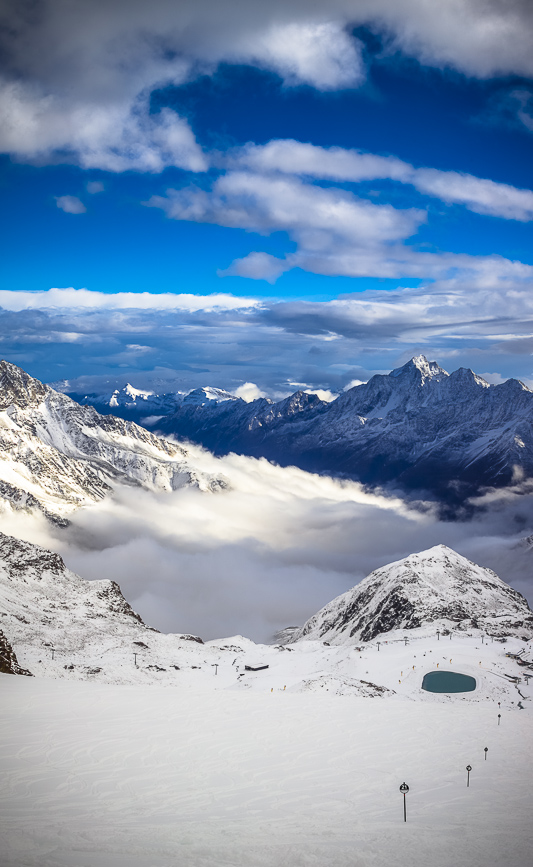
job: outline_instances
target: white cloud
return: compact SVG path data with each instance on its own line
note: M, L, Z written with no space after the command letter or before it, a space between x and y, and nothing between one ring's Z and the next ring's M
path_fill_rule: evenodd
M234 455L219 460L192 446L192 460L205 471L222 473L231 481L231 489L215 496L189 489L163 494L118 487L116 496L74 514L70 529L53 531L42 521L20 513L3 516L3 530L59 551L69 567L88 579L108 578L118 581L127 599L154 626L165 631L194 632L205 639L241 634L267 642L278 628L302 623L325 603L357 583L374 568L442 542L483 565L497 568L503 578L523 585L522 590L531 591L530 554L515 546L519 536L532 531L533 499L513 493L486 503L486 510L468 522L440 522L431 509L410 511L399 498L367 493L356 483L335 480Z
M218 224L265 234L280 230L286 231L298 244L299 250L282 261L264 253L254 252L242 260L238 260L222 274L235 274L273 282L283 271L294 266L321 273L328 273L330 267L323 264L327 260L335 274L338 262L343 256L368 260L368 265L361 264L360 273L372 273L378 261L387 256L385 245L409 237L427 217L424 211L413 209L398 210L390 205L376 205L338 188L324 188L304 183L296 178L264 176L243 172L231 172L217 179L211 192L192 187L180 190L169 190L166 197L154 196L145 204L151 207L162 208L170 218Z
M386 278L411 277L438 279L451 278L455 275L492 284L499 279L530 279L533 275L533 267L496 256L422 252L401 242L414 234L420 224L426 220L426 212L419 209L397 209L390 205L376 205L341 189L316 186L291 175L279 174L261 175L248 172L230 171L215 182L210 192L193 186L179 190L167 190L167 196L153 196L146 205L163 209L171 219L210 223L266 234L281 230L297 243L297 250L283 259L255 251L235 261L219 275L234 275L274 282L283 272L296 267L314 273L332 276L370 276ZM476 207L490 209L491 183L474 179L462 189L457 173L436 173L437 182L431 172L424 180L426 184L443 182L442 175L453 175L448 195L476 201ZM516 216L518 204L533 194L508 187L509 196L500 196L500 205ZM486 199L480 194L488 189Z
M385 157L352 149L333 147L326 148L289 139L271 141L265 145L258 145L251 143L230 153L227 158L229 165L245 167L261 173L268 172L279 172L337 181L359 181L382 178L390 178L401 181L408 180L412 171L412 166L394 157Z
M385 157L352 149L345 149L337 147L325 148L292 140L273 140L267 144L259 146L251 143L233 152L228 159L229 165L235 167L241 166L260 172L281 173L330 180L359 182L367 180L389 179L414 186L419 192L436 197L448 203L460 204L477 213L524 221L533 220L533 191L454 171L444 171L431 168L415 168L410 164L391 156Z
M103 182L99 181L92 181L87 183L87 190L89 194L96 194L104 191L105 188Z
M57 207L67 213L74 214L79 214L86 213L86 208L82 201L78 197L70 195L66 195L62 196L56 197L56 201Z
M246 382L233 391L235 396L243 399L247 404L257 399L267 397L266 393L261 390L255 383L250 382Z
M242 298L222 293L205 296L190 294L172 294L168 293L156 294L147 292L135 293L104 293L85 289L63 288L52 288L48 290L31 292L25 291L0 290L0 307L14 311L33 309L67 308L74 309L84 308L118 310L129 309L203 311L222 310L236 310L258 306L260 302L254 299Z
M306 84L323 91L358 86L365 78L360 43L350 34L355 26L365 25L385 38L385 51L401 51L427 65L453 69L477 77L533 74L533 11L527 0L454 0L442 4L418 0L314 0L308 4L295 0L270 0L269 4L226 0L155 0L148 4L143 0L78 0L69 4L45 0L36 5L7 0L0 10L0 48L2 52L4 76L0 89L0 108L3 118L0 147L22 159L70 158L86 168L96 167L111 171L135 170L157 172L169 164L203 172L206 162L185 120L168 110L155 117L149 114L149 94L169 84L179 85L199 74L210 73L222 62L251 64L277 72L289 86Z
M243 59L257 58L259 64L275 70L282 76L288 85L297 85L304 82L320 90L335 90L359 85L367 78L361 56L360 41L349 37L342 23L330 21L315 22L311 20L307 22L280 23L269 26L265 31L246 38L242 50Z
M321 400L329 403L334 401L339 395L335 393L328 389L304 389L305 393L310 394L315 394Z
M205 171L207 162L187 122L170 109L164 108L156 115L149 115L145 98L107 104L80 102L74 103L54 95L44 96L35 86L31 87L20 84L0 84L0 110L3 120L0 136L0 150L16 154L19 158L46 159L53 153L60 153L66 161L73 161L85 169L99 169L112 172L131 170L147 172L161 172L166 166L176 166L196 172Z
M478 213L522 221L533 221L533 191L519 188L466 174L452 171L441 171L433 169L418 169L414 171L411 183L421 192L437 197L443 201L450 203L462 204L470 210Z

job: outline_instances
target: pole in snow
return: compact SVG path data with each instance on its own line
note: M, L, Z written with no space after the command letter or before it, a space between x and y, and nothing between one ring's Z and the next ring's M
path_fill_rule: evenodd
M499 712L498 717L498 726L500 725L501 715Z
M377 643L378 651L379 652L380 647L380 643L382 643L378 641Z
M485 762L487 758L488 748L489 747L485 747L484 749L485 757Z
M400 785L399 789L402 794L403 794L404 804L404 822L406 822L406 795L409 790L409 786L404 782Z
M55 650L53 647L51 650L52 658L53 661L54 659Z
M137 665L137 654L138 653L134 652L134 663L136 667Z
M215 675L219 674L218 673L218 664L213 664L213 667L215 667Z
M469 765L467 767L466 765L467 775L467 787L469 787L469 776L473 766Z
M440 630L437 629L437 636L439 642L440 640Z

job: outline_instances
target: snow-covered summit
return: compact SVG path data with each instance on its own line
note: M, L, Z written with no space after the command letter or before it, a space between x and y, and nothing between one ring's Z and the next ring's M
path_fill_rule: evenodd
M395 378L402 377L405 379L419 379L422 385L429 380L442 380L450 375L434 361L429 361L423 354L412 358L404 365L391 371L390 376Z
M291 635L290 642L302 639L325 639L331 643L340 644L367 641L393 630L412 629L431 623L443 629L465 630L478 628L493 636L513 635L528 638L533 636L533 613L520 593L507 585L492 571L475 564L443 544L419 553L415 553L374 571L357 586L332 601L306 622L302 628Z
M214 405L230 401L238 401L239 399L225 390L207 386L194 389L184 396L181 402L183 405L194 406Z
M1 360L0 365L0 500L14 508L39 508L47 515L61 519L76 507L102 499L117 481L140 485L156 490L169 490L188 485L194 485L204 490L213 490L226 486L226 481L203 472L193 465L187 448L157 437L134 423L111 416L101 416L91 406L84 407L40 382L13 364Z

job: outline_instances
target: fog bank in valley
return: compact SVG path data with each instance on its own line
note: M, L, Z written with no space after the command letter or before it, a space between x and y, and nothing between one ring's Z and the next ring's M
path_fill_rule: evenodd
M533 530L533 498L513 492L487 497L484 510L467 522L443 522L428 504L412 509L398 497L367 493L359 484L309 474L295 468L280 468L265 461L234 455L218 459L198 447L192 447L196 464L208 472L222 473L228 480L230 489L210 495L191 488L158 494L135 487L118 487L112 497L73 514L70 528L59 530L41 519L15 513L3 523L5 531L61 552L68 567L89 580L106 578L118 581L126 598L149 624L165 632L193 632L207 639L240 634L267 643L279 628L300 624L331 599L349 589L376 567L443 542L476 562L495 569L502 578L533 600L533 585L529 574L532 552L520 540Z

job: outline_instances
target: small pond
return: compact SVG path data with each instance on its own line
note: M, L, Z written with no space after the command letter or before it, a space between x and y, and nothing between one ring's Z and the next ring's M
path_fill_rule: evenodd
M449 671L433 671L426 674L423 679L422 686L423 689L434 693L454 693L472 691L476 689L476 681L473 677Z

